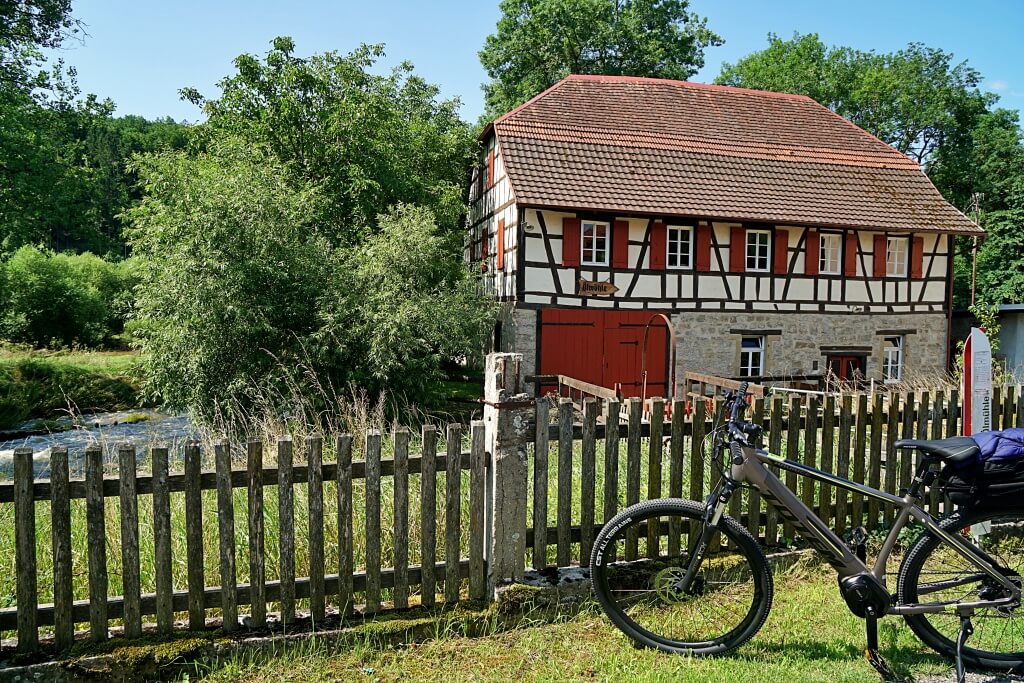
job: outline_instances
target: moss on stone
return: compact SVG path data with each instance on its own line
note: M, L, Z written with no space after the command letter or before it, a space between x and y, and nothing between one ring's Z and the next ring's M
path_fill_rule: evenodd
M503 616L512 616L532 611L538 607L538 601L542 591L539 587L516 583L503 588L499 591L494 606L496 614Z
M138 671L149 668L165 666L181 659L192 659L201 650L213 644L211 639L190 634L183 634L167 639L150 636L130 641L114 639L100 643L78 643L71 651L63 663L69 669L87 668L91 672L106 671L115 672Z

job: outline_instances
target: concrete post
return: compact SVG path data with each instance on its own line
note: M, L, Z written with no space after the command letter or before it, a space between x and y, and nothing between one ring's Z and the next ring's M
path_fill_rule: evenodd
M486 434L485 441L490 460L489 492L490 496L487 549L488 553L488 589L491 596L500 583L523 578L525 568L527 503L527 446L534 429L535 407L531 396L523 391L521 374L522 354L496 353L487 355L485 375L485 398L484 419Z

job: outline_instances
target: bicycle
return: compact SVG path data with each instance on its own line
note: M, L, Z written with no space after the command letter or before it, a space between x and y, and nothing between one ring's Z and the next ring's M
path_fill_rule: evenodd
M990 509L984 505L959 509L937 520L917 504L935 480L937 464L964 461L978 454L978 445L967 436L940 440L900 440L896 449L917 449L922 456L902 497L869 487L760 449L761 426L743 420L747 383L726 398L709 435L721 477L704 503L679 499L650 500L624 509L604 526L595 541L590 563L594 590L599 603L612 622L639 645L674 653L721 655L735 650L755 635L767 619L773 600L773 577L766 556L755 538L724 510L740 486L755 488L837 573L841 594L852 613L866 620L866 659L886 681L895 676L878 651L877 620L888 615L902 615L915 634L932 649L955 660L958 679L963 682L966 667L1024 672L1024 610L1020 610L1024 547L1024 509ZM768 469L770 465L896 506L896 517L871 567L867 565L864 528L857 528L852 549ZM886 568L900 533L913 520L925 527L904 556L893 593L886 584ZM727 469L718 461L727 453L730 459Z

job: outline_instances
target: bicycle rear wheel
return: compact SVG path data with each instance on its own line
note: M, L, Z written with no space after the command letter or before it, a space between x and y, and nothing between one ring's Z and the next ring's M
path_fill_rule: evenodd
M1006 591L936 536L926 531L911 547L903 561L898 578L898 597L901 604L944 602L951 603L999 599ZM1024 512L976 512L960 510L940 520L939 525L948 532L965 536L997 562L1001 571L1020 586L1024 567ZM964 663L973 667L990 669L1024 671L1024 609L1019 604L1002 607L978 609L971 618L974 630L964 650ZM946 613L905 615L906 622L924 643L949 658L955 658L960 619L951 609Z
M592 580L597 599L614 624L640 645L676 653L715 655L731 651L750 639L761 628L769 613L773 595L773 580L766 558L754 538L734 520L723 515L715 538L706 549L694 580L684 592L676 586L685 573L703 528L704 505L693 501L670 499L642 502L621 512L604 527L596 540L591 560Z

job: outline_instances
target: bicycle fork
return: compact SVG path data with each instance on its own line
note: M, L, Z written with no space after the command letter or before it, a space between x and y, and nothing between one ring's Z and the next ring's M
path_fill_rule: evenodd
M705 502L704 524L701 533L691 551L689 561L684 576L672 587L675 591L688 592L703 560L704 555L713 536L718 530L718 525L725 511L726 506L736 486L732 481L728 480L723 485L720 494L711 493Z

